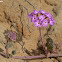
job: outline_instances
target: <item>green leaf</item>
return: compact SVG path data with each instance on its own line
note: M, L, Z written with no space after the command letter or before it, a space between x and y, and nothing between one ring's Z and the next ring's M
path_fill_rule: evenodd
M16 50L13 50L12 53L14 56L16 54Z
M12 47L14 45L12 44L8 44L8 48Z
M12 41L12 43L15 43L17 41Z
M8 43L8 48L12 47L13 45L13 43L11 42Z
M9 54L9 57L12 57L12 54Z
M52 45L53 41L51 38L50 38L47 38L47 43L51 43Z

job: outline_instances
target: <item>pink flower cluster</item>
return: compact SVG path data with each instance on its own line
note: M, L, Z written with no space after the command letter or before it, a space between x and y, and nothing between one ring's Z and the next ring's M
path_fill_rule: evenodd
M10 32L8 35L9 38L15 41L16 41L16 33L14 32Z
M56 21L55 22L52 16L48 11L48 13L43 10L39 10L39 11L34 10L31 14L30 12L28 16L29 17L31 18L31 22L35 24L35 27L36 25L38 29L38 27L41 28L41 26L48 27L48 24L53 25L54 25Z

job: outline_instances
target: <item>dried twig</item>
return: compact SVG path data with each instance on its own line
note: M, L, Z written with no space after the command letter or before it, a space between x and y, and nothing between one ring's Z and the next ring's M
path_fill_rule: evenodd
M14 0L12 2L12 8L14 5Z
M22 25L22 36L23 34L23 25L22 20L23 8L21 10L20 4L19 6L21 13L21 17L19 16L20 17L20 21Z
M22 6L26 9L27 13L27 16L29 14L28 9L22 5L20 6ZM29 32L31 32L29 26L29 19L28 17L28 22L27 27L28 25Z
M33 4L27 0L24 1L27 1L31 6L35 7L33 8L39 10L36 6L33 5L35 4Z
M1 52L0 55L3 55L1 56L6 57L6 54L4 53L2 54Z
M13 24L14 27L18 33L19 36L21 41L22 41L22 44L19 42L18 42L22 47L22 52L24 48L24 41L23 43L22 38L21 36L23 35L19 35L21 34L17 31L19 30L17 29L15 24Z
M26 48L24 46L25 43L22 41L22 45L19 41L18 43L22 46L22 51L25 52L26 52ZM18 31L18 29L17 29L15 24L13 24L14 27L18 33L19 36L20 36L20 40L21 40L21 36L19 32Z
M22 40L22 35L20 35L19 31L17 30L19 29L17 29L15 24L13 24L14 27L20 37L21 42Z

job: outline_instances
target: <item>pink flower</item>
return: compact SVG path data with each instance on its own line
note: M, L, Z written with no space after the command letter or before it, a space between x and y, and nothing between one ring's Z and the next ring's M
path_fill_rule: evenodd
M32 17L31 18L31 22L35 22L37 19L36 15Z
M55 22L52 16L48 11L48 13L43 10L38 10L40 11L33 10L35 11L30 14L27 16L31 17L31 22L35 24L35 27L36 25L38 29L38 27L41 28L41 26L48 27L48 24L53 25L55 24ZM40 13L40 17L39 15ZM48 19L48 20L47 21L47 19Z
M51 18L52 16L49 12L45 14L47 16L45 17Z
M44 27L48 27L48 20L45 19L42 24Z
M14 32L10 32L8 35L9 38L15 41L16 41L16 33Z
M56 21L50 21L50 23L49 21L50 25L54 25Z
M56 21L54 21L53 17L49 19L49 21L50 25L54 25Z
M41 24L38 19L35 23L34 21L35 26L38 28L39 27L40 29L42 25Z
M33 17L34 13L32 12L31 14L29 13L28 17Z
M45 19L44 15L40 15L39 18L39 20L43 21Z
M34 14L38 14L39 11L34 10L33 14L34 12Z
M46 12L44 10L40 10L40 13L45 14Z

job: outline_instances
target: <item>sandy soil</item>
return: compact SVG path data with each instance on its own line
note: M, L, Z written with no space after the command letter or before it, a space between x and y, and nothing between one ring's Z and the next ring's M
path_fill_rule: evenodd
M47 42L46 41L46 40L49 36L50 37L54 40L54 42L58 44L61 43L62 43L62 0L29 0L29 2L30 2L34 5L30 5L27 1L28 0L1 0L4 2L0 2L0 49L4 50L2 51L0 51L1 54L2 52L5 53L6 49L5 50L5 45L7 40L6 36L9 32L13 31L16 32L17 36L17 40L13 45L10 49L9 47L9 53L13 52L12 51L12 50L16 50L16 52L15 56L25 56L34 55L38 55L43 54L42 51L37 49L39 47L38 44L40 40L39 29L40 28L35 27L34 24L31 23L29 18L29 22L28 21L27 14L28 16L27 12L27 10L29 14L30 13L34 10L36 10L41 9L47 11L45 12L49 12L53 15L54 19L56 22L55 26L51 27L49 31L46 31L50 28L49 27L47 28L43 28L42 26L41 30L42 29L41 31L43 39L43 41ZM26 60L16 59L8 58L8 59L0 55L0 61L3 62L58 62L58 60L54 58L50 58L52 59L49 58L37 59L33 60L35 59L31 60ZM57 58L61 61L59 62L62 62L62 57ZM58 53L62 53L62 49L60 52L56 52ZM23 49L21 45L23 45L24 47L24 49ZM20 37L21 36L22 39L20 39ZM60 50L62 47L61 45ZM29 23L29 25L27 24ZM17 31L16 29L17 27ZM20 36L18 35L20 34ZM24 42L24 45L23 44Z

